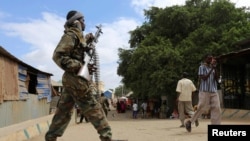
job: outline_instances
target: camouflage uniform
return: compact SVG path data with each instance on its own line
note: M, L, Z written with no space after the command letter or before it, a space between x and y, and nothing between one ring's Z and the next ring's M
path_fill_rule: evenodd
M82 65L83 55L82 51L84 46L86 46L85 40L81 30L75 27L65 27L64 35L62 37L53 54L53 59L57 65L65 71L62 78L62 82L64 87L61 97L58 103L58 107L52 120L52 122L45 136L45 141L56 141L56 138L62 136L69 123L71 119L73 109L75 104L77 104L84 114L89 120L95 128L100 136L101 141L111 141L112 133L106 117L99 102L95 98L92 94L91 87L89 82L76 74Z

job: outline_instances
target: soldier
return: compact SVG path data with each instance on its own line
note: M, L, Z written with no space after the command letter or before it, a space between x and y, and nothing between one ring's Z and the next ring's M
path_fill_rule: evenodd
M100 102L102 106L105 113L106 117L108 116L108 111L110 111L109 105L109 101L108 100L104 95L104 93L101 93Z
M92 94L92 91L90 86L90 82L82 77L77 75L79 70L83 64L84 55L83 54L83 50L88 49L88 43L93 42L94 36L90 33L85 36L81 33L85 30L84 16L80 12L72 10L73 11L69 11L66 18L67 20L64 26L65 28L64 33L54 52L53 57L54 62L62 69L65 71L62 77L62 81L64 88L61 97L60 101L58 103L58 107L52 120L52 122L45 136L45 141L56 141L57 137L62 136L69 123L71 119L72 112L71 112L75 104L77 104L87 118L92 124L97 131L100 136L101 141L111 141L112 135L111 128L103 111L101 105L95 98Z

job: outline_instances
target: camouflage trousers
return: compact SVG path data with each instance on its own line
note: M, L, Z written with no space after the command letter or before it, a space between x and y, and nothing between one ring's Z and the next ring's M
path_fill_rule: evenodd
M111 141L112 135L111 128L108 123L107 119L101 105L95 98L92 94L92 92L88 82L85 80L74 75L70 74L64 73L63 80L63 84L64 88L60 99L58 102L58 106L49 128L45 136L45 140L48 141L56 141L56 138L62 136L65 130L70 122L73 111L73 110L76 103L79 107L83 112L83 113L92 124L97 131L99 135L101 141Z

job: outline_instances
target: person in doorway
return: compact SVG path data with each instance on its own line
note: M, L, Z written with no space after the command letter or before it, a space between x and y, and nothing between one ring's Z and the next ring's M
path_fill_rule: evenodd
M198 71L198 75L200 80L199 91L199 100L197 108L197 110L193 116L190 120L186 121L185 125L188 132L191 132L191 127L192 123L196 120L208 109L210 109L210 120L212 125L220 125L221 123L221 109L220 104L219 95L217 91L217 84L218 76L216 68L216 59L211 55L206 55L204 59L205 62L200 65Z
M89 44L94 40L94 36L90 33L85 36L82 34L85 29L85 24L84 17L82 13L78 11L72 10L67 13L64 33L55 50L54 49L53 59L56 64L65 71L62 77L62 82L64 89L63 89L60 101L58 103L58 107L56 112L53 118L48 130L45 135L45 141L56 141L58 137L62 136L68 125L70 123L72 112L71 112L75 104L77 104L87 118L92 124L97 131L98 134L101 141L111 141L112 135L111 128L105 115L102 108L101 104L97 101L92 92L91 82L78 75L79 70L84 64L84 51L89 50Z
M192 117L194 115L194 111L192 103L192 95L196 90L196 88L194 84L191 80L186 77L188 77L188 73L187 72L183 72L182 77L183 78L179 80L177 84L176 91L178 95L177 97L178 107L179 118L181 122L180 128L181 127L185 127L184 122L184 121L186 118L186 114L190 117ZM197 119L195 123L197 127L199 123Z

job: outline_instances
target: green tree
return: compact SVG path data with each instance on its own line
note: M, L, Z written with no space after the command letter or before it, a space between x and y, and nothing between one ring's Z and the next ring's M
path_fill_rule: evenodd
M163 8L152 7L148 10L145 10L145 15L146 19L144 23L133 31L130 31L130 49L119 49L119 57L117 74L123 77L122 82L128 87L139 97L158 97L162 95L166 95L171 96L175 95L175 90L177 82L182 72L186 71L191 74L191 78L196 84L197 76L197 70L201 61L202 57L206 54L210 53L214 55L219 55L233 51L238 49L233 45L237 42L249 37L250 26L249 19L250 15L245 7L236 8L234 3L227 0L215 0L212 2L209 0L187 0L185 5L181 6L175 6Z

